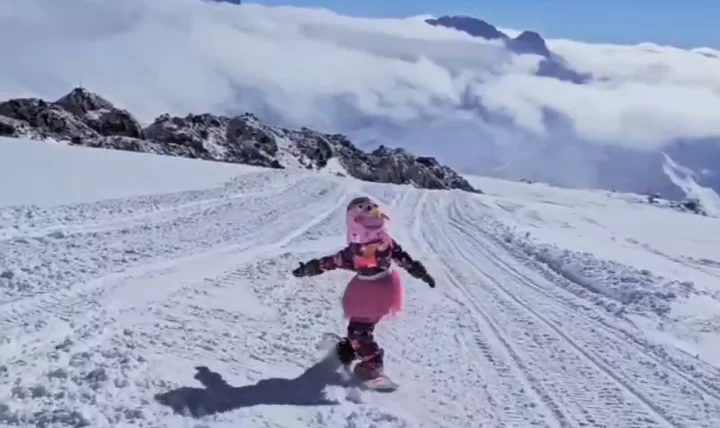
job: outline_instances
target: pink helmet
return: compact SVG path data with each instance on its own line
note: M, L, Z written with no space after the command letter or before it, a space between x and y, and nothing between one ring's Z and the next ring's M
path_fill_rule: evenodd
M364 244L377 241L382 241L386 242L390 239L388 231L388 222L389 218L380 208L378 204L368 197L359 197L354 199L348 204L346 220L347 228L347 234L346 236L348 244Z

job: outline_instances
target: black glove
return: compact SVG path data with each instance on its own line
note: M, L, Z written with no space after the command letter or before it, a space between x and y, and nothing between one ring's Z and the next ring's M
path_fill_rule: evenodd
M408 272L414 277L420 279L428 284L432 288L436 286L434 278L428 274L423 264L418 261L413 261L409 267Z
M435 288L436 283L435 282L434 278L428 274L427 274L420 280L422 280L428 284L430 288Z
M305 271L305 266L301 261L296 269L292 270L292 275L296 277L301 277L306 276Z
M319 265L319 260L313 259L306 263L300 262L298 267L292 271L293 276L298 277L312 276L321 274L322 272Z

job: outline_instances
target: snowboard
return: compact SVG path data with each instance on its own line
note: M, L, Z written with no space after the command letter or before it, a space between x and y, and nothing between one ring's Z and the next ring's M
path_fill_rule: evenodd
M366 389L371 391L382 392L392 392L396 391L400 386L388 376L388 375L384 373L379 376L375 378L371 379L364 379L356 374L353 375L355 380L361 388Z
M355 371L353 365L341 365L349 381L359 387L366 390L380 392L393 392L399 388L399 384L394 381L387 373L383 373L379 376L374 378L367 378ZM333 333L325 333L318 346L318 348L330 351L334 351L334 347L344 338L337 334Z

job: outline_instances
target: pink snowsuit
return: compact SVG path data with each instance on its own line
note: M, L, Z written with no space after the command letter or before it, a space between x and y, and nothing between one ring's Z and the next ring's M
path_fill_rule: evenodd
M392 269L392 261L396 262L402 267L406 269L413 263L413 259L406 253L398 243L392 240L390 244L384 248L371 247L363 246L356 244L351 244L336 254L320 258L320 267L323 271L341 268L357 273L347 285L342 300L344 314L347 319L372 323L376 323L385 317L403 310L404 290L399 273ZM363 250L367 254L363 258Z
M347 207L347 246L337 253L318 259L320 270L345 269L356 273L347 286L342 301L345 318L351 320L375 324L383 318L401 311L403 307L404 291L399 273L391 268L393 261L416 277L423 278L428 276L422 264L413 260L394 239L390 237L387 227L388 216L380 211L379 207L368 198L363 197L354 199Z
M404 289L398 272L391 267L394 261L414 277L425 281L434 288L435 282L420 262L413 260L389 234L387 230L388 216L382 213L377 204L366 197L360 197L350 202L347 209L347 246L337 253L302 263L300 267L294 271L297 276L318 275L328 270L341 269L349 270L356 273L347 286L342 299L344 314L349 321L347 339L353 350L363 360L356 367L374 376L382 370L384 350L374 341L373 331L379 320L403 310Z

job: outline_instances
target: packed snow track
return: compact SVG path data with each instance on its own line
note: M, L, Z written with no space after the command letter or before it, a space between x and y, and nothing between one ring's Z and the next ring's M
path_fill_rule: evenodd
M14 206L0 208L0 425L27 427L363 427L525 428L530 427L683 428L716 428L720 426L720 372L673 349L649 347L620 327L616 318L567 291L561 278L517 249L485 209L482 195L366 183L328 175L252 169L216 187L50 207ZM365 193L377 198L390 209L396 239L427 265L439 284L434 290L402 273L408 294L405 314L379 327L378 335L388 354L387 370L401 386L395 393L383 395L357 391L340 383L316 346L323 333L345 330L338 301L349 274L335 271L312 279L294 279L289 272L301 260L335 251L343 245L344 206L350 199Z

